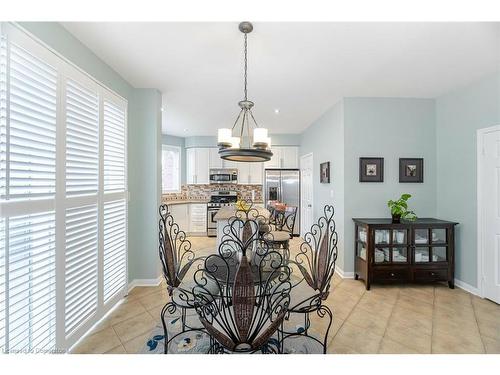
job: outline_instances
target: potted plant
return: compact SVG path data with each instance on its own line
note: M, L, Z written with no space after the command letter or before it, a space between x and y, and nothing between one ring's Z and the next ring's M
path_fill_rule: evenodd
M413 211L408 210L408 206L407 202L411 195L409 194L402 194L400 198L396 201L390 200L388 202L388 206L391 210L392 220L393 223L400 223L401 219L412 221L417 219L417 217Z

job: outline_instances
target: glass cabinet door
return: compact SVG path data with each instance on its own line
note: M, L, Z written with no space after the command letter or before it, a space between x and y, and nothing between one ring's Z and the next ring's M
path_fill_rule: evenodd
M356 248L356 255L361 258L361 259L366 260L366 244L364 244L360 242L358 242Z
M378 245L385 245L390 243L390 230L382 229L376 229L375 232L375 244Z
M390 263L390 249L388 248L375 248L374 255L374 261L377 265L378 264Z
M420 228L414 230L414 241L416 245L429 244L429 230L426 228L422 229Z
M405 229L397 229L393 230L392 231L392 244L395 245L404 245L408 244L408 231Z
M406 247L393 247L392 250L392 262L397 263L404 263L408 262L408 248Z
M430 255L429 248L430 247L416 247L415 249L415 253L414 255L416 264L417 263L425 263L430 262L429 253Z
M435 262L446 262L447 260L447 247L441 246L443 247L436 246L432 248L432 261Z
M447 242L447 233L446 229L442 228L436 229L435 227L433 230L432 228L431 240L433 244L446 244Z

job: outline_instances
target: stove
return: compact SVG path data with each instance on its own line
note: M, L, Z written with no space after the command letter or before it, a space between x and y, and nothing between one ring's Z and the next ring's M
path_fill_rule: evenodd
M233 191L223 190L218 191L214 191L211 193L210 200L207 205L207 237L216 237L217 233L217 226L216 222L214 218L218 211L222 207L229 206L233 206L237 201L237 192Z

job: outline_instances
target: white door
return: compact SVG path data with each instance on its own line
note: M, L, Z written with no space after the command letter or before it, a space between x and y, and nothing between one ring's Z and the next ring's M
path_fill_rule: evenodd
M300 226L301 232L301 236L304 236L306 232L310 231L313 221L313 154L311 153L300 157L300 163L301 177L300 181L301 199Z
M482 284L484 297L500 303L500 125L499 127L489 128L479 132L478 139L482 147L478 149L480 154L478 166L479 178L479 232L482 251Z

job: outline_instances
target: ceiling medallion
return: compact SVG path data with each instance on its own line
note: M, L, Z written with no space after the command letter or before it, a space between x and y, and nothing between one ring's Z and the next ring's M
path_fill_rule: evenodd
M218 140L219 154L222 159L239 162L262 162L269 161L273 155L271 149L271 141L266 128L259 127L252 113L253 102L247 99L247 36L253 29L253 25L249 22L240 22L239 29L244 35L244 99L238 103L240 111L232 128L222 128L218 129ZM251 127L253 127L253 133L251 137Z

